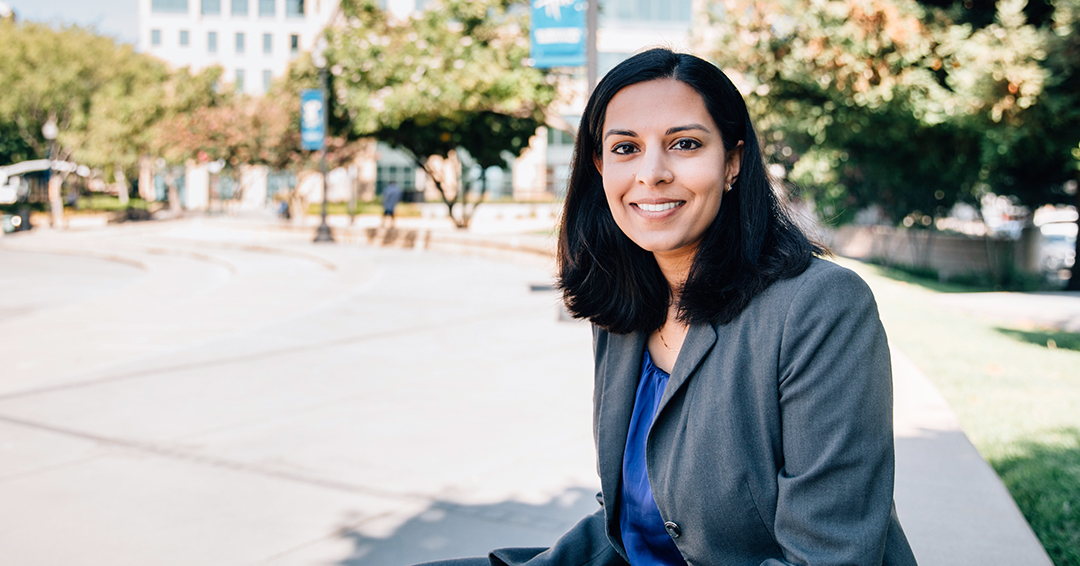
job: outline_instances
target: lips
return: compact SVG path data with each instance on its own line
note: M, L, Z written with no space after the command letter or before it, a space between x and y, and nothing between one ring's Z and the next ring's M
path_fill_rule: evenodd
M671 201L657 204L643 203L633 203L633 205L644 211L651 212L661 212L673 209L683 205L687 201Z

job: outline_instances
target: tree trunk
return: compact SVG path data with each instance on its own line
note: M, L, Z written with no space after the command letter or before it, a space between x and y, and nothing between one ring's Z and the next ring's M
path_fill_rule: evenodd
M182 216L182 205L180 201L179 192L176 183L177 176L173 173L166 173L166 180L167 194L169 205L169 210L173 213L174 217L178 217Z
M63 213L62 186L63 178L54 172L50 172L48 187L48 195L50 204L51 216L51 224L53 228L61 228L63 224Z
M139 174L138 181L139 191L139 196L147 202L156 201L156 196L154 188L152 162L150 158L144 156L139 159Z
M413 157L414 162L425 171L427 175L434 183L435 187L444 203L448 208L448 215L457 228L462 229L467 228L467 224L463 224L455 217L454 212L458 194L455 194L453 199L449 198L439 178L429 166L427 160L422 160L414 156ZM463 191L459 187L459 193Z
M126 177L122 167L116 164L114 171L115 182L120 204L127 207L129 200L129 190Z

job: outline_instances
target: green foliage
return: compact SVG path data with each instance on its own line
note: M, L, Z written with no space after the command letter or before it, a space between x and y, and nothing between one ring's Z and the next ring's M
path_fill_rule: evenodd
M60 129L56 142L58 159L73 158L90 165L134 164L137 146L146 143L145 129L157 117L160 86L167 73L164 64L148 56L135 53L131 46L119 45L113 40L79 27L56 29L37 23L0 24L0 84L4 84L4 95L0 99L0 123L5 124L4 131L15 131L34 157L45 157L49 147L40 130L51 116Z
M766 153L792 170L791 179L815 198L825 219L846 219L854 209L877 203L895 221L913 212L936 217L958 200L974 200L986 191L1015 195L1028 205L1062 201L1064 182L1078 175L1072 151L1080 137L1080 94L1076 70L1080 62L1077 0L1061 0L1028 8L1022 0L1000 0L991 19L964 9L972 3L935 2L930 8L911 0L774 0L766 2L726 0L718 2L701 40L705 49L720 65L742 77L749 104L766 143ZM1033 13L1041 27L1028 22L1026 13Z
M556 96L553 82L542 72L524 64L529 55L525 11L508 0L449 0L432 5L407 21L399 21L369 0L346 0L341 4L347 26L329 30L326 57L332 72L335 114L349 122L354 136L373 136L409 153L427 171L452 213L458 195L448 193L447 180L426 162L429 156L449 157L452 152L466 154L483 167L504 165L504 151L516 157L528 146L528 140L544 122L544 111ZM456 222L466 226L469 218L465 213Z
M33 150L21 136L17 127L14 123L0 121L0 164L9 164L27 160L33 158L34 154Z

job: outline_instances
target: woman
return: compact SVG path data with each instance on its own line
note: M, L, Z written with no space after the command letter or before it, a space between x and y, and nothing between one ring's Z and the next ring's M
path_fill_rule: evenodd
M769 182L746 106L731 81L714 66L693 56L656 48L625 60L600 81L587 106L580 129L560 233L559 280L570 313L593 322L595 361L594 428L601 485L601 509L584 519L549 549L503 549L484 559L468 559L445 564L612 565L907 565L916 564L893 508L893 445L891 422L891 370L886 338L870 291L856 274L814 256L824 253L791 220Z

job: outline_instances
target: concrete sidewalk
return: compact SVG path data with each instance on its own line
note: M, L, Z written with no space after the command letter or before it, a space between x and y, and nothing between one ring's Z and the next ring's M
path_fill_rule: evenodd
M68 232L43 231L0 240L0 502L0 556L12 564L297 564L395 565L446 557L482 554L494 546L547 545L593 507L597 485L590 425L591 377L590 333L586 323L559 321L557 295L531 289L550 282L552 264L542 253L509 253L510 241L544 241L537 228L476 231L489 245L467 246L453 230L431 226L430 250L420 251L352 244L319 247L310 243L314 222L304 231L285 230L271 218L207 218ZM921 564L1051 564L1000 482L966 439L940 393L898 352L894 352L897 450L896 507ZM442 253L439 246L483 252L477 255Z

